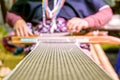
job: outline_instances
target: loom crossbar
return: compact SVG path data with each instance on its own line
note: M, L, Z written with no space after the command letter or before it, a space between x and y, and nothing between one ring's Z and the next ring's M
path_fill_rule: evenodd
M22 44L34 44L40 41L41 42L46 42L44 43L49 42L50 39L52 43L53 42L56 42L54 43L59 42L61 42L59 43L64 42L65 44L65 42L69 43L73 43L77 42L82 43L88 43L97 44L95 43L99 44L97 43L102 44L118 44L116 45L120 44L120 38L115 37L111 36L65 36L51 37L41 37L37 36L31 37L21 37L13 36L11 40L12 40L12 43L17 44L21 43Z
M80 49L80 47L73 43L50 43L46 42L48 43L38 43L34 49L23 59L21 61L13 70L10 74L3 79L4 80L112 80L111 77L109 77L105 71L101 68L89 57Z

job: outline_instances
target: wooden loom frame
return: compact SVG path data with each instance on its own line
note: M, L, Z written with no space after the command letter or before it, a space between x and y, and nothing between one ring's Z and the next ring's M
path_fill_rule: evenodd
M34 35L36 36L26 37L22 37L14 36L11 38L12 42L12 43L17 44L21 44L19 43L26 44L33 44L37 42L37 40L42 39L40 38L45 39L51 39L51 38L55 39L53 38L57 39L61 38L62 39L66 38L71 39L71 38L78 39L78 42L83 43L90 43L91 45L91 52L92 52L96 63L105 69L105 70L108 74L110 76L115 80L119 80L119 79L112 66L107 57L105 53L101 47L100 44L114 44L119 45L120 43L120 39L112 36L108 36L108 35L103 36L100 34L99 36L95 36L91 35L91 33L88 34L83 36L67 36L63 37L65 36L55 37L42 37L38 36ZM32 42L33 41L29 42L25 41L26 42L22 42L21 39L36 39ZM83 41L84 40L86 41Z

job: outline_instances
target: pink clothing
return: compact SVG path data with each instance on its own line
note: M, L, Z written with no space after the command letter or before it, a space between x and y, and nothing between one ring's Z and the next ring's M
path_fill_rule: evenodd
M13 13L7 12L6 18L6 22L12 27L13 27L17 20L22 19L20 16Z
M85 19L88 23L89 27L93 28L91 27L98 27L103 26L107 23L108 23L111 18L112 18L113 12L112 14L112 9L108 7L108 8L103 9L101 10L97 13L93 15L86 17Z

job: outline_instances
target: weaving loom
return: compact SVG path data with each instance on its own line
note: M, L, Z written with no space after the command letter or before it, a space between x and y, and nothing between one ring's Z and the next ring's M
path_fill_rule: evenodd
M101 37L94 36L94 37L89 36L83 37L84 36L72 37L41 37L37 36L27 37L18 37L14 36L13 38L12 36L12 43L17 43L32 44L37 43L35 48L16 66L10 74L3 79L4 80L97 80L112 80L112 78L101 68L88 56L85 54L79 46L79 43L100 43L117 44L119 43L120 45L120 40L119 40L116 38L113 39L113 37L107 36L106 38L101 36ZM61 1L65 1L63 0L59 0L59 2L58 3L54 3L54 7L52 11L48 8L50 18L54 18L50 21L52 21L52 27L50 30L51 33L53 33L56 28L57 27L55 22L57 14L59 13L60 8L60 4L63 5ZM46 20L45 11L47 9L48 3L46 6L45 0L42 0L43 18L43 26L46 27L45 20ZM56 9L57 6L57 10L58 9L55 15L56 16L52 15L54 12L54 8Z
M82 41L83 36L68 36L64 37L64 36L55 37L51 36L52 37L37 37L38 40L37 41L36 47L18 64L9 75L4 78L4 80L97 80L112 80L112 78L101 68L88 56L85 54L79 46L79 43L80 41L84 43L86 41L87 41L88 44L88 40L83 41ZM20 37L14 37L11 39L20 41ZM115 39L112 40L118 42L118 44L120 43L119 40L118 41L116 37L116 41ZM19 43L21 42L17 42L15 43ZM88 37L91 38L91 36ZM34 36L33 38L35 38ZM87 36L86 38L88 38ZM78 40L79 38L80 40ZM96 41L95 43L97 43ZM113 43L115 43L114 41ZM104 38L103 39L104 41ZM92 44L92 41L91 42Z

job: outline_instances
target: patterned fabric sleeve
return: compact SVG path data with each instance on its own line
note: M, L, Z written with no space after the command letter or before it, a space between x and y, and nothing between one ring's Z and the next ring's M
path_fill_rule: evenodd
M99 27L103 26L108 23L111 19L113 14L111 8L107 7L109 8L104 8L95 14L87 17L84 19L88 22L88 26L92 28L95 27Z
M21 18L21 17L13 13L8 12L6 16L6 22L11 26L9 27L13 27L16 21L23 18Z

